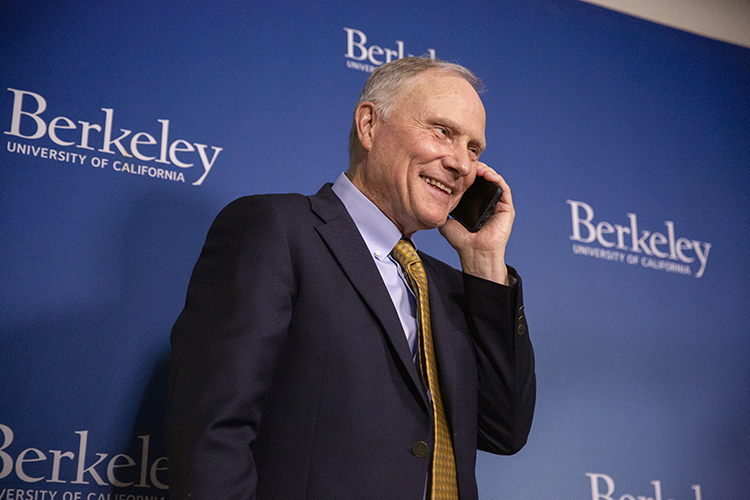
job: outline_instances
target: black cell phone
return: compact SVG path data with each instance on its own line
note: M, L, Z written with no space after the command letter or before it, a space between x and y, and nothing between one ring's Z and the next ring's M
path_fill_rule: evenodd
M478 232L492 214L494 208L496 204L502 196L502 188L497 184L477 175L474 182L466 191L455 208L450 214L453 218L461 223L465 228L471 232Z

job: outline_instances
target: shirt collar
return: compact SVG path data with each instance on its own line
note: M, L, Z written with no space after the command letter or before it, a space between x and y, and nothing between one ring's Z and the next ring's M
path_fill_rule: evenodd
M363 238L373 258L380 260L387 259L394 246L403 236L395 224L370 200L355 186L351 182L343 172L335 182L332 189L344 204Z

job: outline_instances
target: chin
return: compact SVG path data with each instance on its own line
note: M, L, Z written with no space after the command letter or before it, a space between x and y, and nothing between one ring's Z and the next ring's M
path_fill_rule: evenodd
M447 216L443 216L442 218L428 218L423 220L422 222L425 229L432 229L443 226L447 220Z
M432 206L430 207L422 207L424 210L416 210L412 213L415 216L413 220L418 226L418 230L427 230L442 226L447 220L448 216L445 207L438 207Z

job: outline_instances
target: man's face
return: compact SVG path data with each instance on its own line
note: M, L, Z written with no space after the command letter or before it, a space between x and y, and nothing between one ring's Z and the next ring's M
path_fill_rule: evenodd
M429 69L410 79L401 92L385 123L377 112L373 122L366 163L355 175L353 182L369 198L399 227L404 235L409 236L416 231L442 226L462 195L475 178L479 155L484 148L485 112L480 98L470 84L461 77Z

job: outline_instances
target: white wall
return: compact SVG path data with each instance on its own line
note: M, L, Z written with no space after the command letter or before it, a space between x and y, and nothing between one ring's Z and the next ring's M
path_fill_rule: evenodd
M750 47L750 0L582 0L584 1L641 18L708 37L743 46Z

